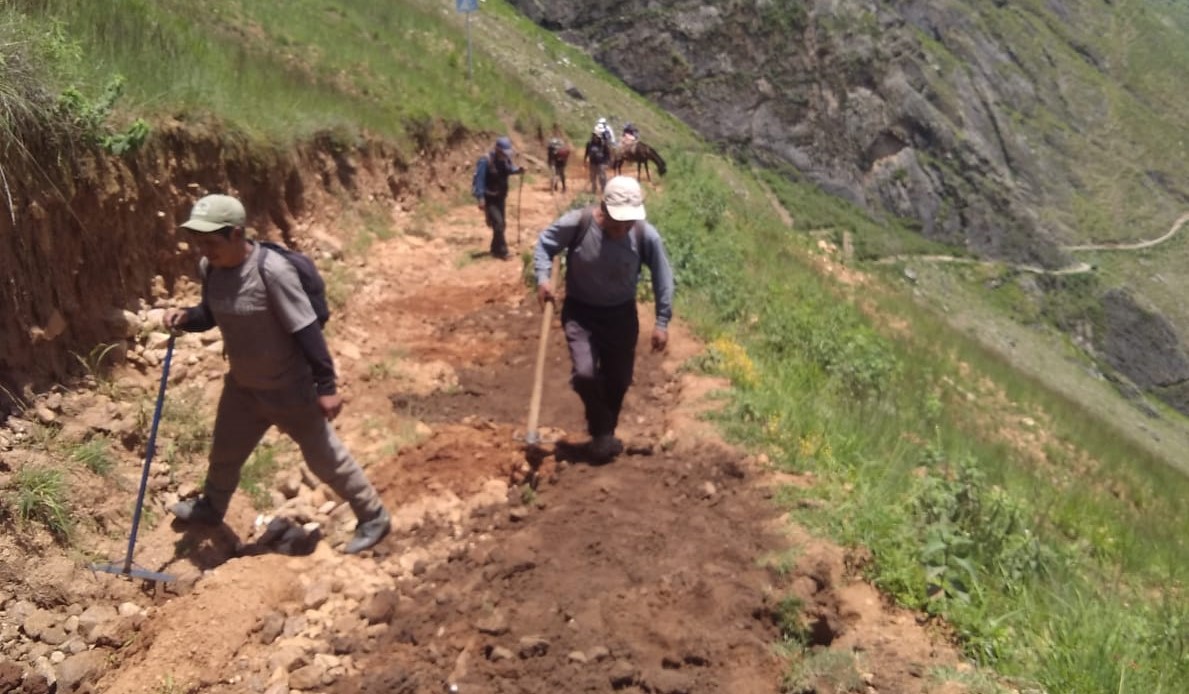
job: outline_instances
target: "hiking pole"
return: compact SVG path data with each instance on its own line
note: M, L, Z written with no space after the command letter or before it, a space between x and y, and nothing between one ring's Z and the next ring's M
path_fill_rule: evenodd
M150 571L133 565L133 556L149 474L151 461L155 451L155 442L162 411L175 340L175 336L171 333L168 340L161 379L149 437L147 442L145 459L132 521L131 531L126 553L123 563L92 564L91 569L123 576L161 582L169 582L175 580L174 576L168 574Z
M518 187L517 210L517 247L520 248L521 236L521 204L524 179L524 175L523 170L520 176L520 182Z
M538 429L538 421L542 395L544 366L548 342L547 337L554 310L554 301L548 301L544 306L534 374L534 384L530 399L530 404L525 436L525 443L531 446L537 445L540 441ZM554 256L552 264L550 283L556 293L559 272L560 256Z

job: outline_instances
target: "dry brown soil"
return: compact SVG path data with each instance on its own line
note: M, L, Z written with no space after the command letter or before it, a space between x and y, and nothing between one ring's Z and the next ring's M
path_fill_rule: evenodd
M958 656L910 613L888 607L877 591L856 577L853 555L801 532L772 499L779 484L808 484L728 445L700 416L728 384L681 369L702 348L677 319L667 354L648 352L652 305L641 306L642 327L636 381L626 401L621 433L630 451L607 466L586 463L580 402L568 387L568 360L556 319L550 331L541 422L546 440L541 456L529 456L522 444L541 314L523 280L521 262L489 259L482 214L456 192L468 189L473 150L459 153L429 233L413 233L410 213L394 209L395 238L376 242L353 269L357 282L346 306L332 317L330 337L349 401L338 426L394 513L394 531L375 551L348 558L334 549L351 531L350 515L331 510L325 539L306 553L282 554L252 543L258 510L240 493L224 528L208 533L162 522L142 529L137 563L182 577L164 590L85 570L60 558L22 557L31 571L56 569L42 581L26 576L17 592L43 606L135 602L146 611L124 643L106 653L108 667L93 688L106 692L443 692L484 693L633 692L761 694L780 691L789 662L778 651L780 603L789 594L800 599L803 626L812 644L842 654L845 666L808 679L798 692L881 692L964 691L931 675L936 667L959 665ZM573 197L550 193L542 166L509 203L509 237L522 251ZM334 238L334 220L310 220L307 237ZM193 347L202 360L190 373L221 370L218 357ZM201 467L179 472L176 484L200 481ZM119 557L123 545L113 540L95 551ZM205 388L208 407L219 383L211 379ZM314 502L335 499L316 489Z

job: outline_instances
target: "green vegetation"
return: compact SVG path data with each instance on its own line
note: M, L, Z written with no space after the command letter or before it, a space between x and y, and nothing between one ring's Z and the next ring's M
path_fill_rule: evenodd
M39 58L48 64L78 119L103 118L121 87L130 109L145 118L169 116L201 121L212 117L235 129L282 145L324 131L361 129L413 144L440 143L458 126L479 130L495 125L508 112L515 113L526 131L553 121L550 109L518 80L485 60L476 60L474 79L468 82L465 68L466 40L458 25L443 22L439 7L430 3L379 3L367 0L347 0L330 5L312 0L286 2L282 13L276 3L228 0L198 5L181 1L112 0L81 4L67 0L16 0L0 10L0 25L32 22L45 36ZM126 139L140 131L131 126Z
M808 16L805 3L800 0L775 0L763 5L761 13L763 24L767 25L774 30L787 34L803 30L807 24Z
M158 452L160 459L170 466L171 470L176 469L178 463L184 460L192 460L203 455L209 448L211 415L203 406L203 393L199 386L171 390L164 402L159 434L164 444ZM147 432L150 427L154 401L145 399L140 402L138 430Z
M110 358L112 354L120 345L115 343L105 344L101 343L92 348L87 355L74 355L84 372L84 376L93 380L97 388L102 392L109 395L114 395L115 385L109 377L108 369L115 360Z
M270 491L275 476L282 466L278 460L276 447L267 443L263 443L258 446L242 469L238 488L242 490L251 498L254 507L262 510L268 508L273 504Z
M111 440L106 437L97 436L76 447L70 455L73 459L83 464L87 469L96 474L102 476L109 474L116 462L111 452Z
M74 530L74 519L68 507L68 490L62 471L53 468L37 466L24 466L14 475L6 499L15 512L17 518L23 523L36 522L44 526L60 542L69 542Z
M820 482L812 489L786 492L799 521L874 552L870 578L899 602L947 618L969 655L1007 675L1035 681L1052 691L1105 692L1147 692L1179 690L1189 679L1189 660L1182 637L1170 637L1189 617L1182 595L1189 567L1184 545L1189 523L1182 510L1189 480L1082 406L1021 375L1008 363L917 307L909 298L869 280L860 293L823 283L811 266L805 240L780 234L778 223L750 204L747 179L705 158L676 158L664 197L649 204L671 250L685 310L711 342L701 367L731 377L737 387L721 423L734 435L765 451L781 468L814 472ZM798 190L773 178L765 181L781 199L795 199ZM792 505L805 495L827 503Z
M799 181L799 175L787 169L761 171L757 174L773 191L780 203L791 215L794 228L799 231L817 235L828 234L828 240L838 246L842 245L842 231L848 231L852 233L856 260L877 259L903 255L927 255L931 254L959 256L967 255L963 250L926 239L919 234L918 224L910 220L876 220L857 207L825 193L812 184Z
M794 657L794 671L787 676L783 685L783 691L793 693L812 691L818 691L818 685L824 683L828 690L840 694L859 694L867 691L868 687L856 667L855 656L849 653L827 650L807 651Z

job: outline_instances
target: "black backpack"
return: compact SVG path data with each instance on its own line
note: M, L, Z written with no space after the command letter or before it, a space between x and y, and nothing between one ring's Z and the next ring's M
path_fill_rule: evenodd
M264 270L265 256L268 251L278 253L293 266L298 275L300 283L309 300L320 327L324 326L331 316L326 296L325 283L312 259L302 253L269 241L258 241L259 249L257 265L258 273L265 288L266 298L268 294L266 274ZM202 287L203 302L206 302L207 285L205 279L209 269L205 257L200 264L204 280Z
M269 241L259 241L261 251L258 255L258 271L267 293L267 282L264 267L266 251L276 252L286 259L296 270L302 287L307 295L320 326L324 326L331 316L326 296L326 285L313 260L302 253Z
M592 134L592 138L588 144L590 160L597 164L608 163L610 152L608 142L603 136L596 134Z

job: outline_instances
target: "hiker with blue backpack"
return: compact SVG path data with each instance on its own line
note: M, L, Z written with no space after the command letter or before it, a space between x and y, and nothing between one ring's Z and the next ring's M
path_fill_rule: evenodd
M509 254L505 235L506 225L506 201L509 190L509 178L513 175L524 175L525 169L514 164L514 151L511 141L508 137L498 137L491 151L478 159L472 183L472 193L478 204L479 209L485 213L485 221L492 231L490 250L491 255L500 259L509 259Z
M352 555L376 545L391 529L390 517L377 492L330 425L344 405L337 391L335 369L321 326L329 318L322 281L310 258L273 244L259 243L246 239L246 210L237 198L218 194L205 196L193 206L189 219L181 225L202 257L203 291L199 306L168 311L163 319L166 329L199 332L218 326L221 330L228 367L216 414L203 495L179 502L170 510L183 522L220 526L240 479L243 466L267 430L274 424L297 443L310 470L349 503L359 523L343 551Z
M674 278L661 236L655 227L646 221L643 193L637 179L620 175L607 182L599 205L566 213L541 232L534 250L534 267L540 303L554 302L555 291L551 284L552 258L564 252L566 256L565 296L560 316L572 363L571 384L583 402L589 435L588 453L592 462L607 463L623 452L623 444L615 435L623 400L632 382L639 325L635 295L644 264L649 267L655 301L655 327L650 338L653 352L665 351L668 343L668 324L672 316Z

